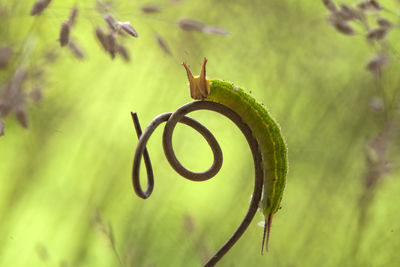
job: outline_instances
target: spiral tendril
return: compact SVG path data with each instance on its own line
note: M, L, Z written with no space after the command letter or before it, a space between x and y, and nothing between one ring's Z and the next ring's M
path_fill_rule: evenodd
M250 147L254 161L255 175L255 179L254 188L250 205L245 217L232 235L225 243L204 265L206 267L214 266L232 247L239 239L248 227L256 212L262 195L263 179L262 159L258 148L258 144L247 124L245 124L240 116L235 112L229 108L221 104L207 101L195 101L184 105L172 113L164 113L159 115L153 119L142 133L139 121L136 113L131 113L136 132L139 139L134 156L132 172L132 181L135 193L140 197L144 199L148 198L152 193L154 186L154 176L149 155L146 146L147 142L154 131L161 123L166 122L163 135L163 146L165 155L173 169L183 177L192 181L205 181L215 176L219 171L222 165L223 159L221 148L212 133L204 126L199 122L190 117L186 116L188 113L199 110L210 110L221 114L230 119L241 131L244 135ZM185 168L178 160L175 155L172 145L172 134L178 122L186 124L194 129L203 136L208 143L214 155L214 160L212 166L207 170L203 172L193 172ZM142 156L143 156L147 174L147 188L143 191L139 178L139 169Z

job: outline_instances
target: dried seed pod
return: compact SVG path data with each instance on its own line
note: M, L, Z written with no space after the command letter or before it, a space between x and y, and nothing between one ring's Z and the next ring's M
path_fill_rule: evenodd
M75 25L77 16L78 14L78 9L75 5L71 10L70 15L68 20L68 24L69 24L71 28Z
M171 55L172 55L171 51L169 47L165 41L160 35L156 34L155 37L157 42L160 47L166 54Z
M60 32L60 36L59 38L60 44L62 47L68 44L69 43L70 27L69 23L67 22L63 22L61 26Z
M367 36L366 34L367 39L372 40L381 40L385 37L387 33L387 29L385 28L376 28L368 31Z
M114 34L112 33L110 33L105 36L105 39L106 49L114 60L115 56L117 48L117 41Z
M333 0L322 0L325 6L330 12L335 12L339 10L337 8L336 5Z
M393 24L388 20L384 18L380 17L377 17L376 22L377 20L378 25L382 27L381 28L389 29L392 28Z
M106 36L103 31L99 28L97 27L95 30L96 36L97 38L100 42L103 48L107 51L108 51L107 41L106 40Z
M178 22L179 27L183 30L186 31L202 31L205 26L202 22L193 19L183 18L185 19L180 19Z
M37 0L32 7L31 12L30 10L30 15L32 16L39 15L46 9L49 4L50 4L51 0Z
M13 52L11 48L9 47L1 47L0 50L0 69L6 67L8 64Z
M157 4L146 4L141 7L141 11L146 14L158 13L161 12L161 6Z
M4 136L4 128L5 128L4 124L0 119L0 136Z
M228 31L222 28L214 26L206 26L203 28L203 32L209 34L224 35L228 35L229 33Z
M105 14L104 17L104 19L112 30L117 30L117 23L114 18L110 15L109 14Z
M117 22L118 24L121 28L121 29L130 35L137 38L138 36L138 34L136 30L131 26L130 22L123 22L119 21Z
M81 47L75 42L71 41L68 46L70 50L74 55L76 58L80 59L84 59L85 57L84 53Z
M116 49L117 51L123 58L126 62L130 62L130 56L128 51L125 47L125 46L118 44L117 45Z
M342 33L346 35L353 35L355 33L353 29L348 23L339 21L331 21L332 25L336 28L335 29Z
M386 56L382 54L373 58L366 64L365 68L369 71L375 74L379 75L383 66L387 63L388 60Z
M21 126L22 126L27 129L28 127L28 119L26 110L25 105L21 104L17 106L14 111L16 117Z

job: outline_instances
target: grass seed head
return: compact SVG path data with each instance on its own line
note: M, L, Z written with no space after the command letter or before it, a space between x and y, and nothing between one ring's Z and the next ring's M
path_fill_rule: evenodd
M77 59L84 59L85 57L85 55L81 47L75 42L71 41L68 46L70 50L74 55Z
M382 67L386 64L388 60L386 56L383 54L376 56L369 61L366 65L365 67L366 69L374 74L379 75L381 72Z
M370 5L377 10L381 10L382 8L382 7L377 0L369 0Z
M17 105L14 111L16 117L20 125L24 127L26 129L28 129L28 119L26 110L25 105L26 104L19 104L21 105Z
M30 10L30 15L32 16L39 15L46 9L49 4L50 4L51 0L37 0L32 7L31 12Z
M109 14L105 14L104 17L104 19L112 30L117 30L117 23L114 18L110 15Z
M75 25L77 16L78 14L78 9L75 5L71 10L70 15L68 20L68 24L72 27Z
M386 19L381 17L377 17L377 19L376 20L378 25L382 28L389 29L393 27L393 25L390 21Z
M322 0L322 1L325 6L330 12L334 12L338 11L337 7L333 0Z
M228 31L222 28L214 26L206 26L203 28L203 32L209 34L224 35L228 35L229 33Z
M48 64L49 63L53 63L57 60L59 53L58 55L58 50L57 50L53 48L50 49L45 52L45 53L44 57Z
M35 102L39 102L42 98L42 88L39 86L35 86L35 88L30 92L28 96L29 96L29 98L33 100Z
M105 37L106 50L108 51L111 56L112 59L114 59L117 51L117 41L115 35L112 33L108 33Z
M382 8L378 1L372 0L365 0L367 1L363 1L356 4L356 7L360 10L364 12L377 12L381 10Z
M0 120L0 136L4 136L4 131L5 127L3 122Z
M130 62L130 56L128 51L125 46L121 45L122 44L117 44L116 50L122 57L126 62Z
M331 15L331 19L332 18L339 21L347 21L359 19L361 18L361 14L358 11L351 7L344 4L342 4L340 10L332 13Z
M146 4L141 7L141 11L146 14L150 14L157 13L161 12L161 7L159 5L155 4Z
M104 1L96 0L96 6L95 8L98 12L104 14L102 13L108 12L109 12L109 11L112 6L112 5L111 1Z
M7 116L11 111L12 110L12 106L11 103L6 100L4 100L0 99L0 116L3 117Z
M93 225L109 242L109 243L114 250L116 248L115 239L112 226L109 222L109 224L106 224L103 220L101 216L97 211L93 219Z
M136 30L131 26L130 22L120 22L119 20L118 24L122 30L132 36L137 38L138 36L138 34Z
M11 83L9 82L0 87L0 94L1 92L0 99L0 118L6 116L11 112L12 108L11 102L8 100L10 92Z
M107 48L108 44L107 46L106 36L102 30L98 27L95 30L96 36L99 41L104 49L104 50L108 51L108 46Z
M9 47L0 47L0 69L3 68L5 68L8 64L13 52L11 48Z
M185 214L183 218L183 228L186 234L193 234L195 232L196 228L196 222L194 218L189 214Z
M336 30L346 35L354 35L354 33L355 33L353 29L347 22L339 21L331 21L332 25L334 26Z
M169 47L165 41L160 35L156 34L156 36L155 37L157 42L160 47L166 54L171 55L172 55L171 51Z
M366 38L370 40L381 40L385 38L387 34L387 28L373 28L375 29L370 29L367 33Z
M63 22L61 26L59 40L62 47L67 45L69 42L70 30L70 26L68 22Z
M180 19L178 22L179 27L183 30L186 31L202 31L205 26L202 22L193 19L185 18L184 19Z
M361 1L363 2L358 2L356 5L356 7L363 11L367 10L370 6L369 1Z

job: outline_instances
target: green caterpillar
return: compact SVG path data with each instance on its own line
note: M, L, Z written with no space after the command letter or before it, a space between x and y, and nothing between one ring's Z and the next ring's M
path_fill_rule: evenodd
M225 105L237 113L242 117L244 123L248 125L257 141L262 158L264 180L263 187L263 195L259 204L260 210L263 214L265 218L264 232L262 246L262 251L265 245L267 250L273 216L279 209L286 182L288 168L287 147L278 124L269 114L264 105L259 103L242 89L227 82L216 79L206 80L206 64L207 60L205 57L202 67L200 75L195 77L192 74L188 66L184 62L183 64L187 72L190 88L190 94L193 99L216 102Z

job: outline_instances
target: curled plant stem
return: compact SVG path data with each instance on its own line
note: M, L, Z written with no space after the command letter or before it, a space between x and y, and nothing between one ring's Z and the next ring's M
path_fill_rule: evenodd
M185 178L194 181L204 181L209 179L216 175L221 168L223 159L221 148L212 133L204 126L197 121L187 116L188 113L199 110L209 110L217 112L230 119L241 131L244 135L250 147L253 156L255 171L255 182L251 202L248 210L244 218L236 230L220 249L212 256L204 266L206 267L213 266L228 252L239 239L248 227L256 212L262 195L263 179L262 159L258 148L258 144L247 124L244 123L239 115L229 108L223 105L217 103L205 101L196 101L183 105L173 113L164 113L159 115L153 119L142 134L136 113L132 113L133 120L139 140L135 153L133 162L132 179L134 189L137 195L144 199L148 198L151 194L154 187L154 178L150 160L146 147L146 143L154 131L161 123L166 122L163 135L163 142L164 152L171 166L181 175ZM206 171L197 173L189 170L182 166L176 157L172 145L172 135L175 127L178 122L184 123L199 132L206 140L212 149L214 156L214 160L212 166ZM139 179L139 169L142 156L144 157L147 173L147 187L144 192L141 186Z

